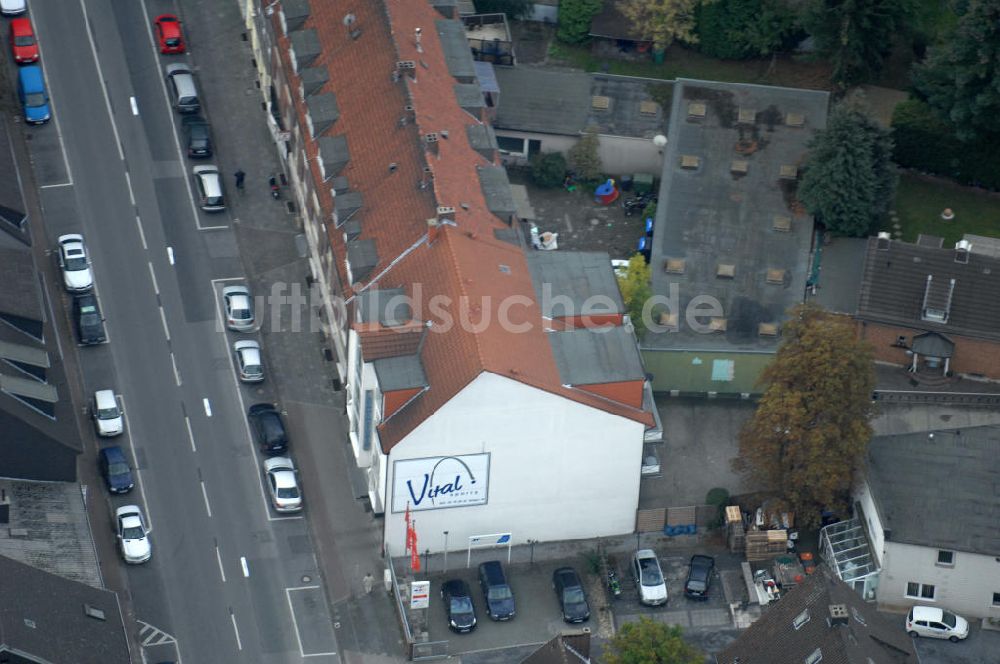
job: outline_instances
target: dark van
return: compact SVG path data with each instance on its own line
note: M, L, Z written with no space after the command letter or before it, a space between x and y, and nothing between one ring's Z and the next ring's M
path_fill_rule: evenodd
M491 619L499 621L507 621L515 616L515 602L513 594L507 582L504 571L500 562L495 560L479 564L479 579L487 607L487 612Z
M46 90L41 68L35 65L29 65L19 69L17 87L19 99L22 106L26 122L30 124L41 124L46 122L51 118L49 103L49 98Z

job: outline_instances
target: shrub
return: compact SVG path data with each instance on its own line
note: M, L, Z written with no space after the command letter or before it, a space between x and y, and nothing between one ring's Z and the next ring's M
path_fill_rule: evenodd
M562 153L551 152L549 153L536 153L531 159L531 177L538 186L545 188L553 188L562 186L566 172L566 160Z
M709 525L710 528L716 528L721 526L724 522L724 511L725 507L728 503L730 495L727 489L718 487L709 490L705 500L706 504L714 506L718 509L715 517Z
M787 46L792 37L799 36L796 13L777 0L729 0L725 2L707 2L699 5L696 16L697 20L696 32L699 39L699 50L709 56L728 59L742 59L768 55Z
M558 25L557 38L561 41L572 44L581 43L588 40L591 20L602 8L602 0L561 0L558 13Z
M596 182L602 177L602 164L599 154L599 139L595 130L589 128L576 144L567 153L569 166L575 171L577 179L584 182Z

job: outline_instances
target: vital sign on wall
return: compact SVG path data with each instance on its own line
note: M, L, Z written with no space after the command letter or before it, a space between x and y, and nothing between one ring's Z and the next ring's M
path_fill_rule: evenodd
M468 455L398 460L393 466L392 512L404 512L408 507L413 511L480 505L488 503L488 495L490 454L484 453Z

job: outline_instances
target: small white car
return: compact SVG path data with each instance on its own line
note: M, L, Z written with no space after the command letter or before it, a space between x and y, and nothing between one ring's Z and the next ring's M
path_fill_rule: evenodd
M234 285L223 288L222 292L226 325L228 329L239 332L252 332L255 326L254 304L250 289L243 285Z
M26 12L27 10L26 0L0 0L0 13L9 16L22 14Z
M953 613L938 607L920 606L912 606L906 617L906 631L912 638L923 637L946 639L955 642L965 639L969 633L969 623L963 618Z
M666 583L657 557L654 551L649 549L644 549L636 551L632 560L632 572L639 594L639 599L642 604L653 606L666 604L668 597Z
M219 212L225 210L225 202L222 181L218 168L213 165L201 165L193 167L192 172L199 198L199 204L202 210L208 212Z
M270 457L263 461L265 478L270 494L272 505L277 512L296 512L302 510L302 497L297 478L297 472L291 459L287 457Z
M89 292L93 287L93 276L90 268L90 264L82 234L67 234L58 237L58 257L59 265L63 275L64 287L68 292L76 293Z
M104 437L112 437L122 434L124 426L123 413L113 390L107 389L95 391L93 399L91 412L97 435Z
M151 545L145 520L138 505L129 505L118 508L115 513L116 532L120 550L125 562L129 564L140 564L149 561L151 557Z
M251 340L242 340L234 343L233 348L236 359L239 379L243 382L248 383L254 383L264 381L264 374L260 346L258 342Z

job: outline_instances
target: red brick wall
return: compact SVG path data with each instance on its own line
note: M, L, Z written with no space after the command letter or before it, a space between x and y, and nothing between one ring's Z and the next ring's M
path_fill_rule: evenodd
M948 369L957 374L969 374L1000 380L1000 343L986 340L945 333L944 335L955 343L955 350ZM899 336L905 336L908 344L912 343L913 337L924 332L924 330L859 321L857 325L859 337L873 343L875 360L893 363L902 366L908 365L912 359L903 348L894 346Z

